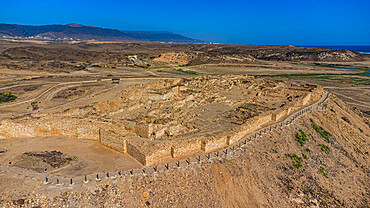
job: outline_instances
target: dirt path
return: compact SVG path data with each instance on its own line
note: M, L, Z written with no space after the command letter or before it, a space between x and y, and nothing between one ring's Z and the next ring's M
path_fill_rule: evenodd
M369 109L370 109L370 105L369 102L362 101L354 98L353 96L351 97L346 95L342 93L337 91L338 90L359 90L370 89L370 87L368 86L357 86L355 87L326 87L324 88L330 91L330 92L347 101L347 103L354 105L363 107Z
M173 78L166 78L148 77L143 78L129 78L121 79L121 84L105 89L95 92L85 96L66 103L61 104L51 107L44 109L37 110L30 112L16 114L0 117L0 121L3 119L10 118L16 116L22 116L54 110L67 106L78 103L81 101L84 101L90 98L94 99L89 102L83 103L86 104L93 102L93 100L100 101L109 99L113 97L126 85L125 81L134 81L139 80L143 81L148 80L158 80L175 79ZM79 81L59 83L45 90L38 95L34 98L19 102L0 105L0 108L10 107L32 102L36 100L41 99L45 100L49 97L56 92L60 91L61 88L57 88L67 84L71 84L73 85L68 87L76 86L80 86L87 83L94 83L98 80L91 80L87 81ZM102 82L109 81L112 79L103 79L99 81ZM108 96L100 97L96 96L102 94L104 93ZM41 98L45 96L45 99Z

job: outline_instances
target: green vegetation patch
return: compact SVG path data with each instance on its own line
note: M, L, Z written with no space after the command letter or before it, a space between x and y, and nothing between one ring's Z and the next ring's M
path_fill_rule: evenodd
M326 153L329 153L327 152L331 149L329 147L323 144L319 144L318 146L320 146L322 151Z
M285 154L285 156L290 158L294 160L296 162L293 166L297 168L298 170L301 166L302 168L301 160L302 162L302 157L300 157L295 154L291 155L292 154Z
M320 166L320 172L322 172L325 177L328 178L329 178L327 173L325 173L325 171L324 167Z
M329 137L332 136L330 133L325 130L320 126L316 125L314 121L310 118L311 124L314 130L320 134L326 141L328 143L330 143Z
M14 100L18 97L14 95L10 92L8 93L0 93L0 103L7 102Z
M176 71L177 71L189 74L193 75L197 75L200 73L193 71L180 69L176 69Z
M307 135L310 137L311 137L311 138L315 143L316 141L316 139L310 134Z
M311 150L308 148L306 148L306 152L311 153Z
M301 134L297 133L296 132L295 139L302 147L304 144L304 142L308 140L308 139L305 133L300 129L299 130Z
M335 101L333 102L337 104L335 105L337 105L341 108L343 107Z
M357 84L366 85L370 84L370 83L369 79L365 76L367 76L368 72L363 72L359 73L342 73L338 74L334 73L320 73L300 74L291 74L275 75L273 76L286 77L291 77L303 79L312 79L319 80L323 81L330 80L336 83L347 84Z
M306 156L303 152L302 154L302 157L305 159L309 158L307 156L307 154Z

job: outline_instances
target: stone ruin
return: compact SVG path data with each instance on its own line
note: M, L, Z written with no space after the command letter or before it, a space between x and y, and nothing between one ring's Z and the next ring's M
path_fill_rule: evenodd
M294 111L298 110L320 99L324 89L316 85L303 85L250 76L236 76L205 76L183 79L172 79L127 87L121 93L111 100L73 109L68 109L62 112L34 114L26 117L3 120L0 125L0 138L21 137L51 136L72 137L77 139L98 141L103 145L120 152L129 154L145 166L155 165L173 158L183 158L195 154L199 154L214 151L236 143L249 134L265 126L283 119Z

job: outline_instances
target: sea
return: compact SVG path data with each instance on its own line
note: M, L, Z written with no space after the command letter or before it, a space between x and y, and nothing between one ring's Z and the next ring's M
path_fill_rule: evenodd
M370 46L357 45L353 45L339 46L341 45L335 46L322 46L316 45L318 46L303 46L306 47L323 48L336 49L344 49L356 52L365 53L366 53L370 54Z

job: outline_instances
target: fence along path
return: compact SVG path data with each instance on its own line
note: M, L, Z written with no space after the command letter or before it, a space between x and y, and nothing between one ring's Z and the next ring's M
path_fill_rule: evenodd
M15 173L44 182L44 184L55 185L67 185L72 186L74 185L115 179L119 178L132 177L143 175L152 174L156 172L161 172L176 168L180 168L203 163L213 163L224 160L224 159L229 160L241 154L248 143L250 143L259 138L264 134L291 124L302 115L312 110L321 111L326 110L326 107L321 106L328 98L329 93L326 91L319 101L298 111L293 113L280 122L272 124L257 131L245 137L237 143L216 151L193 157L169 163L156 166L141 168L143 169L136 169L93 174L77 177L69 178L49 175L45 173L39 173L31 170L10 166L4 166L0 165L0 171Z

